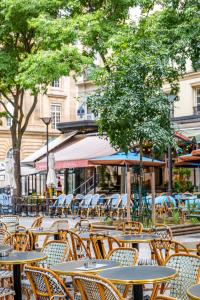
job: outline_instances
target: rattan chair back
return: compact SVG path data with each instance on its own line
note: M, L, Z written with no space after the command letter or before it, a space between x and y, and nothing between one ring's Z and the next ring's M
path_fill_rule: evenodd
M19 223L19 216L15 215L3 215L2 217L1 215L0 221L6 223L16 223L17 226Z
M155 256L155 260L157 261L158 265L165 265L166 261L170 256L171 255L175 253L184 253L189 254L189 252L187 248L179 242L171 240L154 240L150 242L150 248L152 249Z
M81 299L84 300L95 300L99 299L104 300L120 300L124 299L119 292L115 286L109 281L96 275L89 275L83 274L85 275L78 275L74 276L74 282L78 289L81 295Z
M32 250L32 243L31 239L32 235L27 231L25 232L18 232L11 234L12 235L7 238L6 237L5 243L8 244L12 245L14 250L16 251L20 251L24 252L25 251Z
M68 241L69 246L70 246L72 258L73 260L77 260L85 258L91 258L91 255L88 250L86 246L83 241L78 234L72 231L68 230L60 230L59 233L59 239L61 240Z
M39 217L35 219L31 226L31 228L38 228L42 226L43 218L44 217Z
M170 281L170 296L179 299L184 300L188 300L187 294L186 292L188 288L197 282L199 274L200 266L200 257L195 255L185 254L173 254L173 255L169 257L166 263L166 266L176 269L178 276L174 279Z
M4 229L0 228L0 244L5 244L3 243L11 244L11 240L8 239L11 238L11 236L12 236L10 232Z
M7 226L4 222L0 222L0 229L4 229L7 230Z
M143 230L143 224L139 222L133 221L130 221L121 223L117 226L117 230L121 230L126 234L141 234Z
M97 233L92 233L90 234L90 238L92 245L93 251L95 255L96 259L105 259L108 255L114 248L121 247L121 243L115 238L111 236Z
M41 251L45 254L47 255L47 259L39 263L39 266L46 268L51 268L51 266L65 261L71 256L70 249L69 245L67 241L48 241L43 247Z
M92 226L88 219L81 219L80 221L75 224L75 228L76 228L78 233L80 233L89 232L92 228Z
M173 238L173 235L172 231L170 227L166 225L156 224L150 231L150 233L157 235L158 237L162 239L165 239L169 240Z
M136 264L138 260L138 250L134 248L130 248L121 247L117 248L116 248L110 251L107 257L107 259L118 262L123 266L132 266L136 265Z
M43 268L28 266L26 266L25 271L26 274L30 282L32 290L36 300L40 300L58 298L68 299L73 300L73 298L70 294L68 290L60 278L53 272L49 270Z

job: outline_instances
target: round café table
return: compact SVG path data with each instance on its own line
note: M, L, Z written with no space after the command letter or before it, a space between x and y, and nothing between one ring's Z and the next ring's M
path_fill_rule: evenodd
M143 285L146 284L156 284L165 282L170 280L176 277L177 273L175 269L167 267L161 266L136 266L134 267L122 267L113 269L105 270L99 273L100 276L109 280L113 283L116 284L130 285L134 285L133 294L134 299L137 300L143 300Z
M117 235L121 234L121 231L111 230L103 230L101 231L92 231L84 232L80 233L76 232L82 240L86 242L87 244L87 246L86 246L89 252L90 252L90 234L94 234L107 235L113 237L117 236ZM99 245L100 250L102 254L102 258L103 256L103 252L101 242Z
M35 241L37 236L46 235L52 236L52 235L54 236L54 240L59 240L59 234L58 230L53 229L49 228L50 229L46 228L33 228L35 229L31 228L33 229L27 229L32 233L33 237L33 250L35 250Z
M138 250L139 250L139 243L148 243L152 241L153 240L159 239L159 236L155 234L122 234L124 235L120 235L116 236L116 240L117 239L122 243L128 243L132 244L132 246Z
M120 263L114 261L108 260L93 259L95 260L84 259L86 260L73 261L69 261L57 264L51 267L51 270L60 275L74 276L75 275L78 273L84 272L95 273L100 272L104 270L113 268L121 266L120 265ZM88 267L85 267L85 263L91 263L92 261L95 262L94 264Z
M200 284L197 284L192 286L187 290L187 294L190 300L200 300Z
M107 235L113 237L111 236L115 237L119 236L122 232L121 231L111 230L101 230L103 231L98 230L100 231L96 231L80 232L79 234L78 230L76 233L80 236L82 240L88 241L90 238L90 234L94 234Z
M15 294L14 299L17 300L22 300L21 283L21 266L30 263L38 262L47 258L47 256L40 252L37 252L31 251L29 252L11 252L8 256L2 257L0 257L0 265L13 265L13 274L14 288Z

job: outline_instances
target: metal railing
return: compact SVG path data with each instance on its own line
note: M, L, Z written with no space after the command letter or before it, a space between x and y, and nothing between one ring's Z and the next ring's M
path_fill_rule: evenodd
M80 184L77 188L72 191L73 194L77 194L80 193L85 195L89 193L95 193L95 190L98 183L98 176L94 175L93 175L87 179L87 180Z

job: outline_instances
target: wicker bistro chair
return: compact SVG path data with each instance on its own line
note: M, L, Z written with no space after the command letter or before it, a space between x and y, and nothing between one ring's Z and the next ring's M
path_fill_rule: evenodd
M2 244L7 243L5 242L10 239L7 239L12 236L10 232L4 229L0 228L0 243Z
M30 282L33 293L35 297L35 299L40 300L57 298L60 299L66 299L73 300L73 298L70 294L68 290L60 278L53 272L49 270L43 268L27 266L26 265L25 272Z
M119 224L116 229L118 230L122 230L124 234L141 234L143 230L143 226L142 223L134 221L127 221L129 222L124 222Z
M96 233L97 234L91 233L90 236L90 238L94 254L95 254L96 259L105 259L108 255L114 248L117 248L122 246L120 242L115 238L111 236L107 235L100 234Z
M73 194L68 194L65 199L64 206L63 204L64 208L64 210L63 208L65 214L68 215L66 214L71 214L72 212L72 207L71 209L72 205L72 202L74 198Z
M0 219L1 222L8 223L16 223L16 225L19 225L19 216L15 215L2 215Z
M92 199L93 195L91 194L87 194L81 202L79 206L80 210L80 215L83 216L85 215L88 216L88 211L91 204Z
M75 229L77 229L77 232L81 233L88 232L91 230L92 230L92 226L88 219L81 219L80 221L75 224Z
M50 227L50 230L54 231L55 229L55 231L64 230L68 230L69 228L69 222L66 220L58 220L54 221ZM43 246L50 240L48 239L52 240L53 238L52 236L46 235L45 239L43 243Z
M32 229L37 228L38 228L42 226L43 218L44 217L39 217L35 219L31 226L31 228L34 228Z
M183 245L182 244L175 241L169 240L155 240L150 242L150 248L153 249L153 252L155 256L155 260L158 265L165 265L166 261L170 256L171 255L175 253L184 253L189 254L189 252L187 248Z
M82 202L83 201L85 196L81 194L77 194L74 198L72 204L72 213L77 215L79 212L79 207Z
M118 212L119 214L118 208L121 202L121 198L119 194L113 194L110 198L107 204L106 205L106 209L109 213L109 214L111 218L114 214L118 216L116 217L119 217Z
M59 239L63 241L68 241L69 246L70 246L72 258L73 260L77 260L87 258L91 259L91 254L87 247L77 233L73 232L69 230L60 230L59 233Z
M12 245L14 250L19 251L27 251L32 249L32 234L30 232L26 231L27 232L19 232L11 234L12 235L7 238L6 237L5 244L9 244Z
M14 299L15 292L14 291L14 290L8 288L0 287L0 299L9 300L10 300L11 295Z
M81 299L84 300L122 300L124 299L120 294L116 287L109 281L99 276L95 275L89 275L83 274L85 275L78 275L74 276L74 283L78 289L81 295Z
M169 240L173 238L173 234L171 229L170 227L166 225L157 224L149 230L149 233L157 235L158 237L162 239L166 239Z
M127 199L127 194L123 194L121 197L121 201L118 207L118 216L124 218L126 216L127 208L127 201L128 197ZM131 200L130 206L132 207L132 202Z
M71 258L71 251L67 242L65 241L50 241L46 243L41 250L43 253L47 255L47 259L43 260L45 261L40 261L37 265L37 267L50 269L53 265L66 261L70 256ZM29 280L26 279L28 278L24 278L22 281L22 287L29 299L30 297L30 292L29 294L30 288L30 284Z
M64 194L60 194L62 195L59 195L55 202L54 203L54 204L49 206L49 214L52 215L62 215L64 210L64 205L66 197L66 195Z
M87 217L91 214L100 216L98 204L100 196L99 194L94 194L92 197L91 202L87 211Z
M116 248L114 249L108 254L107 259L118 262L123 266L132 266L136 265L138 258L138 250L134 248L127 248L119 247L121 248ZM117 288L123 296L125 299L127 296L128 292L131 287L132 286L116 285Z
M164 299L168 300L176 298L177 299L184 300L188 300L188 297L186 292L189 287L196 283L197 280L199 275L200 263L200 257L195 255L185 254L172 254L168 259L166 263L166 266L174 268L178 272L178 276L174 279L169 282L169 296L163 295L158 295L156 299ZM165 285L165 289L161 290L161 294L162 292L163 294L166 289L167 285Z
M51 268L51 266L62 262L67 260L71 255L71 251L69 245L67 241L48 241L43 247L41 251L45 254L47 255L47 259L43 261L39 262L39 266L42 267L47 268Z
M7 230L7 226L6 223L2 222L0 222L0 229L4 229Z

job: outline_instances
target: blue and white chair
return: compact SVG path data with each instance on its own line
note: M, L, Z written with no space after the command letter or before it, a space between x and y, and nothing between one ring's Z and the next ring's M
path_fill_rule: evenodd
M80 212L81 215L85 214L88 215L88 211L91 204L92 199L93 195L91 194L87 194L84 198L82 202L80 203L80 207L79 205L81 211Z
M117 214L118 212L118 208L121 202L121 198L119 194L113 194L110 198L107 205L107 209L109 210L109 213L112 218L113 214Z
M72 213L72 203L74 198L73 194L69 194L65 197L64 208L64 212L67 214Z
M50 215L54 214L56 215L61 213L62 215L63 213L64 205L66 197L66 195L64 194L62 194L58 196L54 204L49 207L50 213Z

